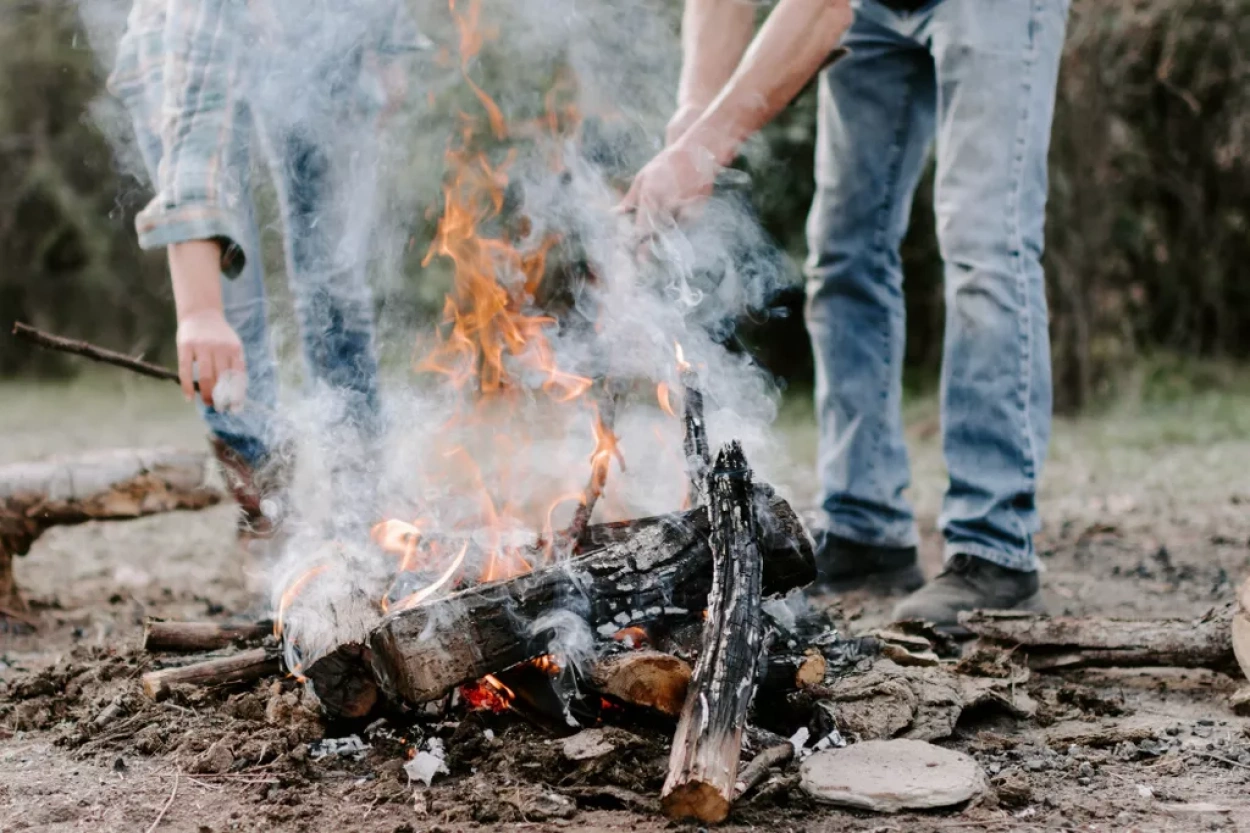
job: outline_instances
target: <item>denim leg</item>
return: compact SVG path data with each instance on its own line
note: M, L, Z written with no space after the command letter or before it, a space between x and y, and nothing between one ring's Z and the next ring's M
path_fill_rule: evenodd
M844 41L851 54L820 77L816 155L816 195L808 220L807 302L806 315L816 365L816 403L819 426L818 466L826 528L840 537L869 545L904 546L917 542L913 512L904 494L911 478L902 428L901 405L905 319L899 246L907 227L913 193L922 172L934 124L934 78L931 58L923 47L902 37L891 26L892 14L875 4L864 3Z
M262 465L272 445L278 386L273 354L269 340L259 236L254 207L249 198L246 206L247 220L242 230L246 237L238 242L246 256L244 270L233 279L221 277L224 316L242 341L248 378L247 399L241 409L231 413L220 412L206 406L197 398L197 407L210 430L252 466ZM128 96L125 102L132 116L137 145L150 178L155 181L162 154L162 142L156 130L159 123L152 110L159 108L159 89ZM251 119L246 105L240 104L232 123L235 127L235 137L225 162L243 171L249 170ZM154 85L161 80L158 74L149 79Z
M945 0L934 8L927 29L938 81L937 173L935 199L939 242L945 265L946 327L941 391L944 452L950 480L940 521L949 556L960 553L981 557L1007 568L1030 571L1038 569L1031 536L1040 528L1035 496L1050 435L1052 389L1044 279L1041 265L1049 137L1067 10L1067 0L1023 0L1007 4L990 0Z

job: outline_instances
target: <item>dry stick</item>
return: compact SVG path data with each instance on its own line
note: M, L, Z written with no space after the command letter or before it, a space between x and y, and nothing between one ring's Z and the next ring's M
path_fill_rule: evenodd
M41 347L80 356L99 362L114 365L153 378L177 382L180 376L174 370L138 359L82 341L67 338L47 333L20 322L14 322L13 335Z
M148 618L144 627L143 650L151 652L202 652L216 650L238 644L259 644L273 630L272 622L264 621L248 624L231 625L207 622L179 622Z
M592 468L591 476L584 493L584 498L577 508L569 527L559 538L569 553L575 550L584 537L596 505L603 492L610 463L610 458L599 468ZM616 414L624 391L612 382L605 382L608 393L600 412L599 419L603 430L610 433L614 431Z
M679 372L683 390L684 451L688 480L688 502L691 508L707 505L707 473L710 467L710 452L704 417L704 401L697 374L690 365L684 364Z
M180 772L176 771L173 788L169 797L159 812L156 818L148 829L146 833L153 833L157 828L171 806L176 797L180 781Z
M751 476L739 444L733 441L722 449L708 479L713 575L701 650L672 745L667 778L661 794L662 808L672 818L693 818L708 824L726 819L734 796L744 723L754 691L763 640L761 613L761 580L763 563Z
M737 781L734 798L741 798L765 778L771 769L790 760L794 754L794 746L787 741L762 750L749 764L740 771Z
M260 647L225 657L216 658L184 666L163 669L145 674L140 678L145 695L154 700L167 693L173 685L182 684L206 686L254 681L281 672L281 667L277 653Z

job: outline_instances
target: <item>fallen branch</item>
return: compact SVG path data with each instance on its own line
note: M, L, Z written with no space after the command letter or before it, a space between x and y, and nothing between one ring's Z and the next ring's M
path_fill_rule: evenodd
M735 793L743 729L754 690L764 633L760 614L762 559L750 472L737 442L722 449L707 480L713 559L713 576L701 649L672 745L667 778L661 793L662 808L673 819L693 818L709 824L726 819Z
M166 696L174 685L209 686L249 682L281 673L280 660L275 652L262 648L257 648L229 656L211 659L183 666L162 669L144 674L141 679L143 693L151 699L158 700Z
M750 763L740 771L734 793L735 800L744 796L766 777L772 768L788 762L794 755L794 745L787 741L765 749L755 756Z
M184 652L188 653L212 651L235 645L247 645L260 644L273 630L272 622L264 621L255 623L234 625L204 622L178 622L150 618L145 621L142 649L149 652Z
M1026 658L1031 669L1050 670L1096 666L1152 666L1202 668L1222 671L1238 669L1230 637L1230 627L1234 611L1234 603L1214 609L1197 620L1172 619L1130 620L1101 617L1050 617L1023 613L976 611L960 614L960 624L985 641L1015 650Z

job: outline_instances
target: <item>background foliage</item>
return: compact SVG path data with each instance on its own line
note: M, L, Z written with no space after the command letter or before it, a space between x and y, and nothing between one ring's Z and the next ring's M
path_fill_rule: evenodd
M1118 393L1141 358L1160 354L1246 360L1250 351L1250 0L1127 0L1113 4L1076 0L1070 22L1052 146L1047 262L1058 402L1070 410ZM139 181L120 163L100 127L102 75L73 5L41 0L12 0L0 6L0 329L15 319L169 362L172 350L172 306L160 257L140 252L133 241L133 215L147 197ZM810 357L802 326L798 266L804 254L803 228L811 187L814 99L810 88L746 155L763 224L795 262L795 286L778 300L783 315L744 324L743 335L769 367L798 385L810 375ZM934 378L940 357L943 314L940 264L933 232L930 178L916 199L905 255L909 312L908 366L919 380ZM0 375L58 372L62 362L0 338ZM406 325L435 306L439 292L411 277L385 285L382 300L410 304ZM391 208L414 214L407 240L390 241L411 276L433 226L420 207L402 201ZM397 185L427 183L438 146L407 152L426 168L397 178ZM516 80L516 74L495 63L492 74Z

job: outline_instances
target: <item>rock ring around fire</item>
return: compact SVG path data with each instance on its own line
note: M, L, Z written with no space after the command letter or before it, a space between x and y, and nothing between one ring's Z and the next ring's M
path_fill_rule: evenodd
M803 762L800 772L802 789L816 800L878 812L893 813L901 810L946 807L967 801L981 794L986 788L985 777L979 765L968 755L916 740L897 739L864 742L841 748L817 752Z

